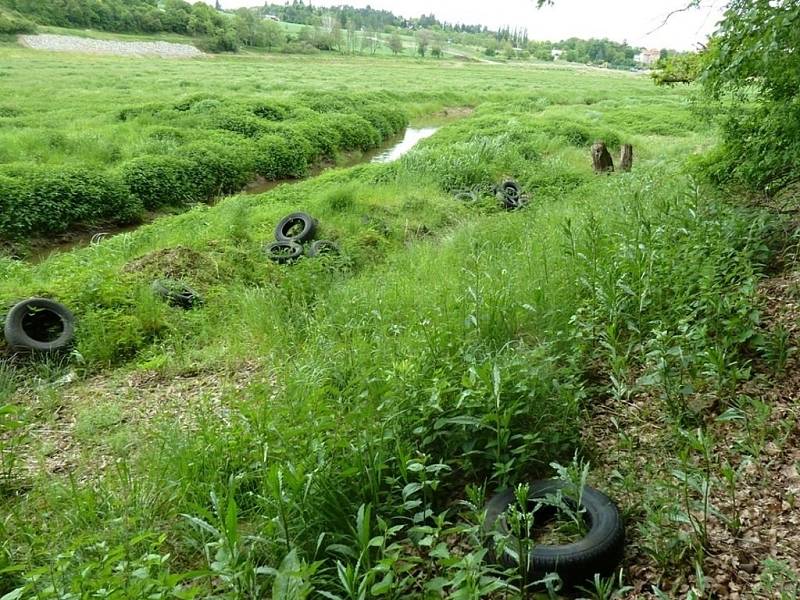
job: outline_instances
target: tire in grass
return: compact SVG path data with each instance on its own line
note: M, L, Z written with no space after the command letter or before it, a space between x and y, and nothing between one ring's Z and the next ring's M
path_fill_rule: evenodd
M596 573L605 575L613 572L622 559L625 541L623 524L619 510L612 500L602 493L586 485L583 491L581 503L589 529L584 537L572 543L557 545L533 544L530 554L530 567L535 577L540 578L549 573L557 573L566 585L575 585L590 581ZM498 493L488 502L484 531L487 535L497 562L509 568L517 568L517 560L507 552L496 555L497 545L492 541L497 535L513 548L517 540L509 529L505 516L506 510L516 502L514 489ZM529 489L529 502L534 503L560 491L564 500L574 510L577 506L577 500L566 483L558 480L533 481ZM555 516L555 510L546 505L534 513L534 521L539 523Z
M263 248L269 259L279 264L284 264L292 262L300 258L303 254L303 247L298 243L291 241L276 241Z
M303 243L313 239L316 228L316 220L306 213L298 212L286 216L276 225L275 236L276 240L280 242L288 242Z
M340 255L340 250L338 245L331 241L327 240L316 240L310 244L307 250L307 256L312 258L324 255Z
M166 300L169 305L187 310L197 307L203 303L202 299L197 292L187 285L179 281L165 279L154 281L151 286L154 293Z
M527 206L529 200L527 196L523 195L516 199L506 198L503 199L503 204L506 209L510 211L518 210Z
M14 351L26 351L39 353L58 352L65 350L70 346L74 339L75 325L75 319L72 313L66 306L53 300L42 298L32 298L14 305L5 318L4 333L6 342Z
M512 200L516 200L520 198L522 194L522 191L518 183L513 180L509 179L503 181L498 187L498 193L503 195L503 197Z
M465 189L453 192L454 198L459 201L469 204L478 202L479 198L478 192L474 190Z

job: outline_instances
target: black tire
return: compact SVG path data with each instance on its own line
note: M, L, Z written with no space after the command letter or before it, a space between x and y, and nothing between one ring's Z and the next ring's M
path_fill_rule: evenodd
M303 243L313 239L317 224L315 219L306 213L299 212L288 215L281 220L276 227L275 234L276 240L280 242L290 242Z
M307 255L312 258L321 256L322 255L340 255L340 250L338 245L331 241L327 240L317 240L310 244L307 251Z
M276 241L264 247L264 251L267 255L269 259L277 263L282 264L288 263L299 259L303 254L303 247L298 243L290 241Z
M199 294L189 286L178 281L170 280L157 280L152 283L151 288L155 294L163 298L172 306L188 310L202 304L203 302Z
M510 200L516 200L520 198L522 194L522 190L517 182L509 179L502 182L498 188L498 193Z
M4 332L6 342L14 351L27 351L40 353L64 351L73 343L75 328L75 318L71 311L62 304L52 300L41 298L31 298L15 305L9 312L5 319Z
M582 503L590 528L586 536L576 542L562 545L535 545L530 553L530 564L536 578L541 578L550 573L557 573L566 585L580 584L593 579L595 572L605 575L613 572L622 560L624 549L624 527L619 510L612 500L602 493L588 486L583 490ZM514 490L507 490L496 495L488 502L484 530L492 547L495 534L500 534L503 538L514 539L503 516L508 507L515 502ZM565 500L570 501L568 484L558 480L535 481L530 485L529 500L534 501L561 490ZM507 567L517 567L516 561L509 554L494 557L497 562ZM535 515L542 514L540 509Z
M503 197L503 206L509 211L514 211L523 208L527 205L529 201L528 197L523 195L515 199Z

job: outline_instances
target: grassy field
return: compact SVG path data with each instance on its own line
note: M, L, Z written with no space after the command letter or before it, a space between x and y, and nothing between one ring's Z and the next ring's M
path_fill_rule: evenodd
M78 318L77 341L71 355L31 361L7 356L0 363L0 587L14 598L296 598L521 597L525 573L504 572L489 561L480 524L483 502L497 489L553 474L554 460L576 472L591 462L590 482L621 501L630 537L624 566L636 598L713 588L702 575L716 561L712 542L737 528L736 477L711 460L730 445L707 422L735 428L737 457L758 457L773 424L761 405L742 401L738 391L761 368L771 373L786 368L786 343L760 322L757 288L782 241L778 220L765 211L733 205L689 177L684 159L711 146L714 131L691 111L687 91L657 89L646 79L620 73L408 60L313 57L222 57L176 62L36 53L8 45L0 48L0 164L17 178L47 166L114 172L144 156L181 158L186 146L214 136L233 158L264 155L260 140L282 135L242 112L254 106L282 110L310 144L328 139L313 133L340 121L401 115L402 122L452 112L462 115L397 163L340 169L256 196L233 195L36 265L0 256L0 306L34 294L52 296L72 307ZM320 219L320 237L337 241L342 255L278 266L261 253L280 217L299 209ZM594 176L588 149L597 138L637 149L633 173ZM204 306L188 311L167 307L149 291L153 278L184 279L204 296ZM499 209L489 189L504 177L516 177L532 201L524 211ZM761 586L779 585L783 553L770 564L756 564ZM223 109L253 130L211 127ZM626 418L654 426L642 440L626 437ZM478 202L464 204L451 194L466 187L480 190ZM589 594L602 599L602 585L620 592L621 584L603 580ZM709 491L728 500L733 476L734 511Z

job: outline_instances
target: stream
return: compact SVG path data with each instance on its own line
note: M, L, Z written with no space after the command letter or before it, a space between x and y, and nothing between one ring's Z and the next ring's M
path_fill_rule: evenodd
M260 177L246 186L242 193L249 194L262 194L281 185L298 183L314 177L332 168L345 168L368 163L389 163L397 160L410 151L421 141L433 135L440 127L407 127L403 134L388 140L379 147L368 152L351 155L336 164L323 164L312 168L307 177L299 179L269 180ZM40 247L34 247L25 260L32 264L39 264L54 255L84 247L115 235L136 230L140 226L157 220L158 215L148 215L142 223L134 226L108 227L103 230L97 230L82 232L72 232L62 237L50 240Z

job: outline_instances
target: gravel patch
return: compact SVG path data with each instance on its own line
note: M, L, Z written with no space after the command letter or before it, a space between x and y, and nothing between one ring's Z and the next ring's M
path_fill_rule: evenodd
M192 45L170 43L161 41L153 42L127 42L47 34L40 35L22 35L19 39L22 44L33 49L60 52L72 52L126 56L155 56L163 58L189 58L203 56L202 52Z

